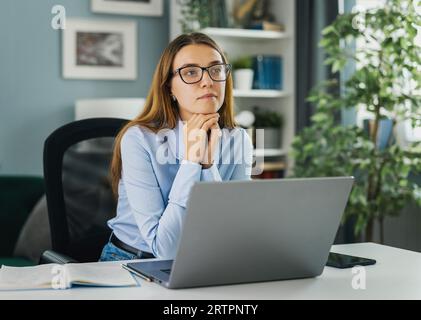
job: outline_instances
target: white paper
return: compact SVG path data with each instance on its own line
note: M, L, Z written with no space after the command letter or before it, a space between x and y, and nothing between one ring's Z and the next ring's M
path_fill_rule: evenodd
M120 264L114 263L86 263L82 264L66 264L70 280L74 284L94 284L98 286L135 286L137 283L131 274L126 270L122 268Z

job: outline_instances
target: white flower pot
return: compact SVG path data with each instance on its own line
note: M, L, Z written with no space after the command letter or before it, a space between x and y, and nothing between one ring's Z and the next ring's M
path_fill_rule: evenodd
M256 128L252 127L247 130L247 132L251 138L253 143L254 147L264 149L280 149L282 146L282 133L281 128ZM257 141L258 138L260 145L256 145ZM255 136L259 133L259 137ZM258 133L255 131L260 130ZM263 140L261 140L263 135Z
M277 128L263 128L264 130L264 148L267 149L279 149L281 146L281 130Z
M253 85L253 81L254 73L253 69L239 69L234 71L234 88L240 90L251 90Z

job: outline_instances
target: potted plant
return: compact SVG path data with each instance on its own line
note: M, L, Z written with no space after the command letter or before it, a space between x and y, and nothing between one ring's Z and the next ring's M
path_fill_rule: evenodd
M311 125L303 130L293 141L294 176L338 176L351 175L355 176L355 181L345 213L344 219L353 218L355 236L365 236L365 241L372 241L374 223L378 220L380 227L380 243L384 241L383 221L385 217L397 215L409 203L414 201L421 206L421 189L411 177L421 173L421 160L420 143L413 143L403 150L392 138L380 148L379 129L383 120L387 118L392 121L392 133L396 124L401 121L410 120L414 126L421 126L421 97L419 93L421 88L421 48L415 45L416 25L421 25L421 16L417 14L412 1L402 0L389 0L383 8L341 15L323 31L323 38L320 43L329 56L325 62L331 66L334 73L342 69L350 59L356 62L355 70L345 84L341 94L333 93L331 87L338 87L336 81L329 81L314 89L308 98L317 108L311 119ZM337 123L335 116L348 107L364 107L371 116L370 130L366 130L356 125L345 126ZM368 45L358 47L352 51L343 43L351 43L362 40Z
M254 107L253 112L255 119L253 126L256 129L264 129L264 149L279 149L281 146L281 131L283 123L283 117L277 112L269 110L264 110L258 107ZM253 141L257 141L256 140L255 136Z
M250 56L242 56L232 61L233 72L234 88L240 90L251 90L253 86L254 71L253 68L253 58Z

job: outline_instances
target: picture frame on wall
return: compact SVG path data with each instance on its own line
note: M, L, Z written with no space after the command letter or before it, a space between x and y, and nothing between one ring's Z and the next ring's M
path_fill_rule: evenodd
M129 15L152 16L163 16L163 0L91 0L91 10L94 12L103 13L122 14Z
M115 20L95 20L79 18L67 18L66 23L66 27L63 31L62 38L62 66L63 78L68 79L90 79L113 80L137 80L137 26L135 21Z

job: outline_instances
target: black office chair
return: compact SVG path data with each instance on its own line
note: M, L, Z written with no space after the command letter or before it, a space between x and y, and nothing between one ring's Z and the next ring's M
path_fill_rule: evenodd
M111 162L114 140L120 129L126 124L127 120L112 118L94 118L72 122L57 129L46 139L44 146L44 173L49 220L51 233L52 249L44 252L40 259L40 263L61 263L98 261L103 247L107 242L111 232L105 222L115 216L116 208L116 202L112 194L109 178L109 167Z

